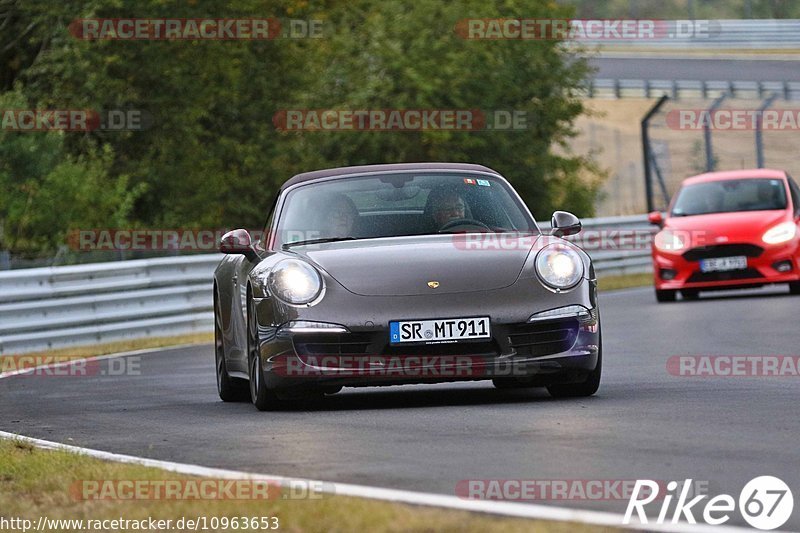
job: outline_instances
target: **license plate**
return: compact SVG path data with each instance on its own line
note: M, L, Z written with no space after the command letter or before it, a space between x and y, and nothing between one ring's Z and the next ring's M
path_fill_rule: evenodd
M423 343L456 342L464 340L487 339L491 338L489 317L475 317L471 318L459 318L409 321L390 321L390 344L407 343Z
M700 262L700 267L702 272L723 271L739 270L747 268L747 256L735 256L733 257L713 258L705 259Z

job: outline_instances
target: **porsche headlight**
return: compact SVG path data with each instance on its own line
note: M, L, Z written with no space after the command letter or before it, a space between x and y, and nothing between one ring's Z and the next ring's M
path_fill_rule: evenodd
M684 236L670 230L665 230L656 234L653 241L656 248L662 251L679 251L686 247L686 240Z
M270 272L268 282L269 289L278 298L288 303L298 305L305 305L315 300L320 294L322 290L322 280L318 271L306 262L294 259L286 259L279 262Z
M767 230L762 237L763 242L770 244L778 244L786 242L794 238L796 231L796 224L790 221L781 223Z
M535 263L537 273L542 282L553 289L568 289L577 285L584 273L583 263L578 253L568 246L560 244L551 244L539 251Z

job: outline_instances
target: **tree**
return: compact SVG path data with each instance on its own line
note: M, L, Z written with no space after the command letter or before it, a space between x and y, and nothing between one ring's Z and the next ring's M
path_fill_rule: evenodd
M64 109L139 110L150 116L149 128L139 131L101 131L61 134L56 144L51 134L10 135L9 150L22 150L20 143L33 143L54 161L36 173L36 182L58 191L64 204L83 206L75 172L88 172L95 187L118 194L119 213L100 210L111 222L153 227L260 227L277 188L294 173L337 165L432 160L485 163L508 176L540 219L558 206L589 216L600 181L590 159L569 153L573 119L584 112L579 93L588 70L585 62L554 41L466 41L453 30L458 21L470 17L568 18L572 11L545 0L533 2L468 0L457 5L420 1L331 0L312 6L301 0L280 3L242 0L228 2L223 12L193 3L151 2L144 11L135 0L100 0L59 2L0 0L13 7L13 28L31 28L23 39L1 37L18 67L4 66L27 107ZM77 18L131 18L268 17L323 20L324 38L257 41L138 41L78 39L66 29ZM284 132L276 130L272 119L283 110L301 108L352 109L474 109L524 112L528 127L520 131L406 131ZM8 204L4 217L20 236L34 237L38 229L20 218L29 195L26 174L7 170ZM70 211L50 221L58 232L86 219Z

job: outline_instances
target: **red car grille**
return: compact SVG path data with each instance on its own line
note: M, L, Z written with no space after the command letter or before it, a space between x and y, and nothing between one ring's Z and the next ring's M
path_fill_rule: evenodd
M756 245L748 244L723 244L700 247L696 247L689 250L684 253L683 258L688 261L699 261L703 259L737 256L758 257L763 253L764 249Z

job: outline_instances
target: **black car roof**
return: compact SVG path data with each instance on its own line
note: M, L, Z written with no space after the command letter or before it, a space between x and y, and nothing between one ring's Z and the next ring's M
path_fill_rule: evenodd
M443 170L454 170L478 172L486 172L500 175L497 171L482 165L461 163L440 163L429 162L425 163L414 163L367 165L342 167L307 172L295 175L282 185L281 191L293 185L304 182L324 178L364 173L410 171Z

